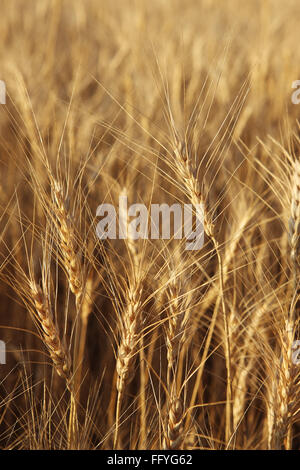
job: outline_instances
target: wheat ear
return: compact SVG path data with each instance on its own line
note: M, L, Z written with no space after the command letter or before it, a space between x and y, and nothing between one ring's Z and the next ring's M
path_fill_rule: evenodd
M30 281L30 291L34 303L36 314L36 318L38 319L38 323L41 328L45 344L48 349L56 370L59 375L65 379L68 387L70 389L71 380L70 359L68 354L60 339L57 327L54 323L47 298L43 293L40 287L36 283L35 281Z
M138 343L140 338L141 310L141 296L142 292L139 286L130 286L128 292L127 304L122 320L121 340L118 348L116 368L117 374L117 381L116 385L118 393L116 412L116 429L114 441L114 447L116 447L118 440L118 431L119 421L122 399L126 385L130 383L134 376L134 367Z
M122 393L125 385L130 383L134 375L134 366L136 349L139 339L139 334L141 306L141 291L139 288L129 287L127 305L122 322L122 335L120 344L118 350L118 355L116 367L118 376L117 379L117 389L119 393Z
M86 332L86 328L85 319L80 318L82 304L83 300L90 301L83 298L84 291L83 286L83 271L78 253L76 250L76 240L75 233L68 210L66 208L64 191L61 184L51 175L50 178L53 197L55 205L55 212L58 225L57 227L58 231L61 253L68 280L70 290L75 295L76 308L76 312L78 319L77 325L76 344L74 351L74 369L75 373L74 384L74 392L77 399L79 398L82 366L81 365ZM81 334L83 330L83 337Z
M294 271L294 277L297 278L298 264L298 256L300 248L300 163L297 159L293 165L292 185L291 204L291 215L289 223L289 235L291 250L291 259L293 263Z
M70 290L75 295L76 309L77 316L81 311L81 307L83 292L83 275L81 263L76 248L76 239L74 229L68 212L66 208L64 191L61 184L50 174L51 187L55 206L56 217L58 222L58 230L61 247L61 252L65 268L67 273ZM78 364L80 360L79 354L81 353L79 345L74 348L74 363L75 377L73 383L73 392L71 395L71 404L69 420L69 425L68 440L70 448L76 448L77 444L78 429L77 408L77 402L80 392L80 384L81 378L78 374L78 370L81 375L81 366L78 368ZM79 329L79 322L76 327Z
M295 401L295 367L292 362L292 353L295 331L295 307L298 288L298 257L300 246L299 231L300 233L300 162L296 159L293 164L293 168L291 186L291 203L290 207L291 215L289 223L289 236L291 252L290 253L293 269L294 290L284 327L280 337L281 341L281 363L278 372L278 381L277 394L278 398L276 410L276 419L274 425L273 444L276 449L284 448L290 450L292 443L292 423L293 405Z
M298 273L299 269L298 258L300 247L300 240L299 236L300 228L300 162L297 160L293 162L291 181L291 195L289 229L290 254L293 270L293 294L280 336L281 357L276 377L276 395L273 400L274 402L274 416L273 423L269 440L271 448L280 449L290 449L292 445L292 420L297 392L296 381L296 373L295 366L292 361L293 344L295 333L295 308L297 299L298 285ZM273 385L272 390L275 390Z
M79 310L81 300L83 291L83 284L81 264L76 250L75 235L73 226L71 222L70 217L66 208L64 195L62 187L59 182L52 178L52 185L51 183L56 209L56 214L59 226L59 234L61 246L61 251L63 258L65 267L67 272L70 289L75 296L77 309Z
M180 449L184 438L183 431L183 424L184 412L183 405L181 400L176 393L172 393L170 397L168 414L167 419L166 434L164 438L163 445L164 450L171 449Z

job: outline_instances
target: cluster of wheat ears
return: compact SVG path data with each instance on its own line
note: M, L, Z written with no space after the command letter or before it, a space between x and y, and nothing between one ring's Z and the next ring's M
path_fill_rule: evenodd
M2 449L292 449L300 448L300 365L294 348L300 338L299 318L300 190L300 108L291 103L292 83L300 77L300 58L297 17L300 13L299 0L287 0L282 11L281 1L157 0L1 0L0 79L6 83L6 104L0 106L0 340L5 343L6 359L0 366L0 445ZM129 204L200 204L204 209L204 246L198 250L186 251L184 239L132 239L100 240L96 233L98 205L106 202L118 206L119 195L127 196Z

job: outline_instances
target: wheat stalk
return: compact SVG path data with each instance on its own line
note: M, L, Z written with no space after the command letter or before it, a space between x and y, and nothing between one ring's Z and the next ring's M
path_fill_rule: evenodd
M216 237L214 224L209 215L207 209L204 196L201 192L200 183L197 177L197 169L192 167L191 161L186 143L179 140L175 131L175 144L174 149L175 163L180 177L185 186L192 204L195 208L200 207L203 209L203 226L206 234L212 241L217 255L219 270L219 285L221 293L221 301L223 314L224 332L224 344L227 376L226 399L226 418L225 437L227 444L230 440L233 426L232 397L232 382L230 337L228 316L225 303L224 294L224 266L220 251L220 244Z
M262 319L267 310L267 305L265 303L260 307L256 307L250 317L250 321L247 326L246 324L243 344L239 351L240 359L238 363L233 383L234 392L233 401L233 418L234 430L238 427L242 418L244 411L246 399L247 387L249 376L256 360L256 358L253 353L249 352L249 350L253 344L255 336L259 328Z
M114 440L114 449L118 444L119 420L121 409L123 395L126 387L132 380L134 376L134 366L136 358L137 350L138 345L141 339L141 333L142 295L143 291L141 281L139 274L138 255L136 244L132 238L130 230L128 230L129 222L126 215L121 212L118 217L122 218L123 225L126 229L127 236L125 240L131 257L131 262L132 276L129 280L129 283L126 294L126 307L120 320L121 326L121 338L118 348L116 365L117 379L116 386L118 394L116 409L116 428ZM125 186L120 193L124 196L127 196L127 189Z

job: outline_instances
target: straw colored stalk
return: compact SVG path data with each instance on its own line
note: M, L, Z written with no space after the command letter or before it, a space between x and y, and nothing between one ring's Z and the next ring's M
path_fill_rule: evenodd
M95 296L96 283L92 269L86 279L84 290L84 293L82 299L80 314L81 325L77 359L77 369L75 375L75 388L78 392L79 389L79 395L80 395L82 370L86 340L87 330L89 318L92 311L93 305L93 300ZM80 396L76 398L80 399Z
M233 382L233 388L234 392L233 401L233 419L234 429L236 430L239 425L243 415L245 407L246 399L248 378L254 366L256 359L254 355L249 354L249 350L253 344L254 339L267 308L265 304L261 307L256 308L250 318L250 322L245 329L245 335L243 335L244 341L242 348L239 348L240 357Z
M165 328L165 332L167 351L168 373L168 386L170 386L172 375L174 376L176 365L182 346L186 340L189 320L189 308L188 301L181 289L180 283L180 279L176 278L176 274L172 271L170 283L167 288L168 308L168 320Z

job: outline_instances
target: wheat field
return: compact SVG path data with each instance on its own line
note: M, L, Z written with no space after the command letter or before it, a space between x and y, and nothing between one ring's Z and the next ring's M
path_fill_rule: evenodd
M0 0L0 79L6 86L6 101L0 105L0 293L0 449L84 449L279 450L300 449L299 289L300 261L300 108L292 99L294 82L300 78L299 27L300 3L294 0L268 0L134 0ZM187 251L185 237L179 238L171 229L169 237L130 237L132 214L119 211L119 197L127 198L128 205L176 204L203 208L204 245ZM113 205L129 236L102 239L97 232L99 204Z

